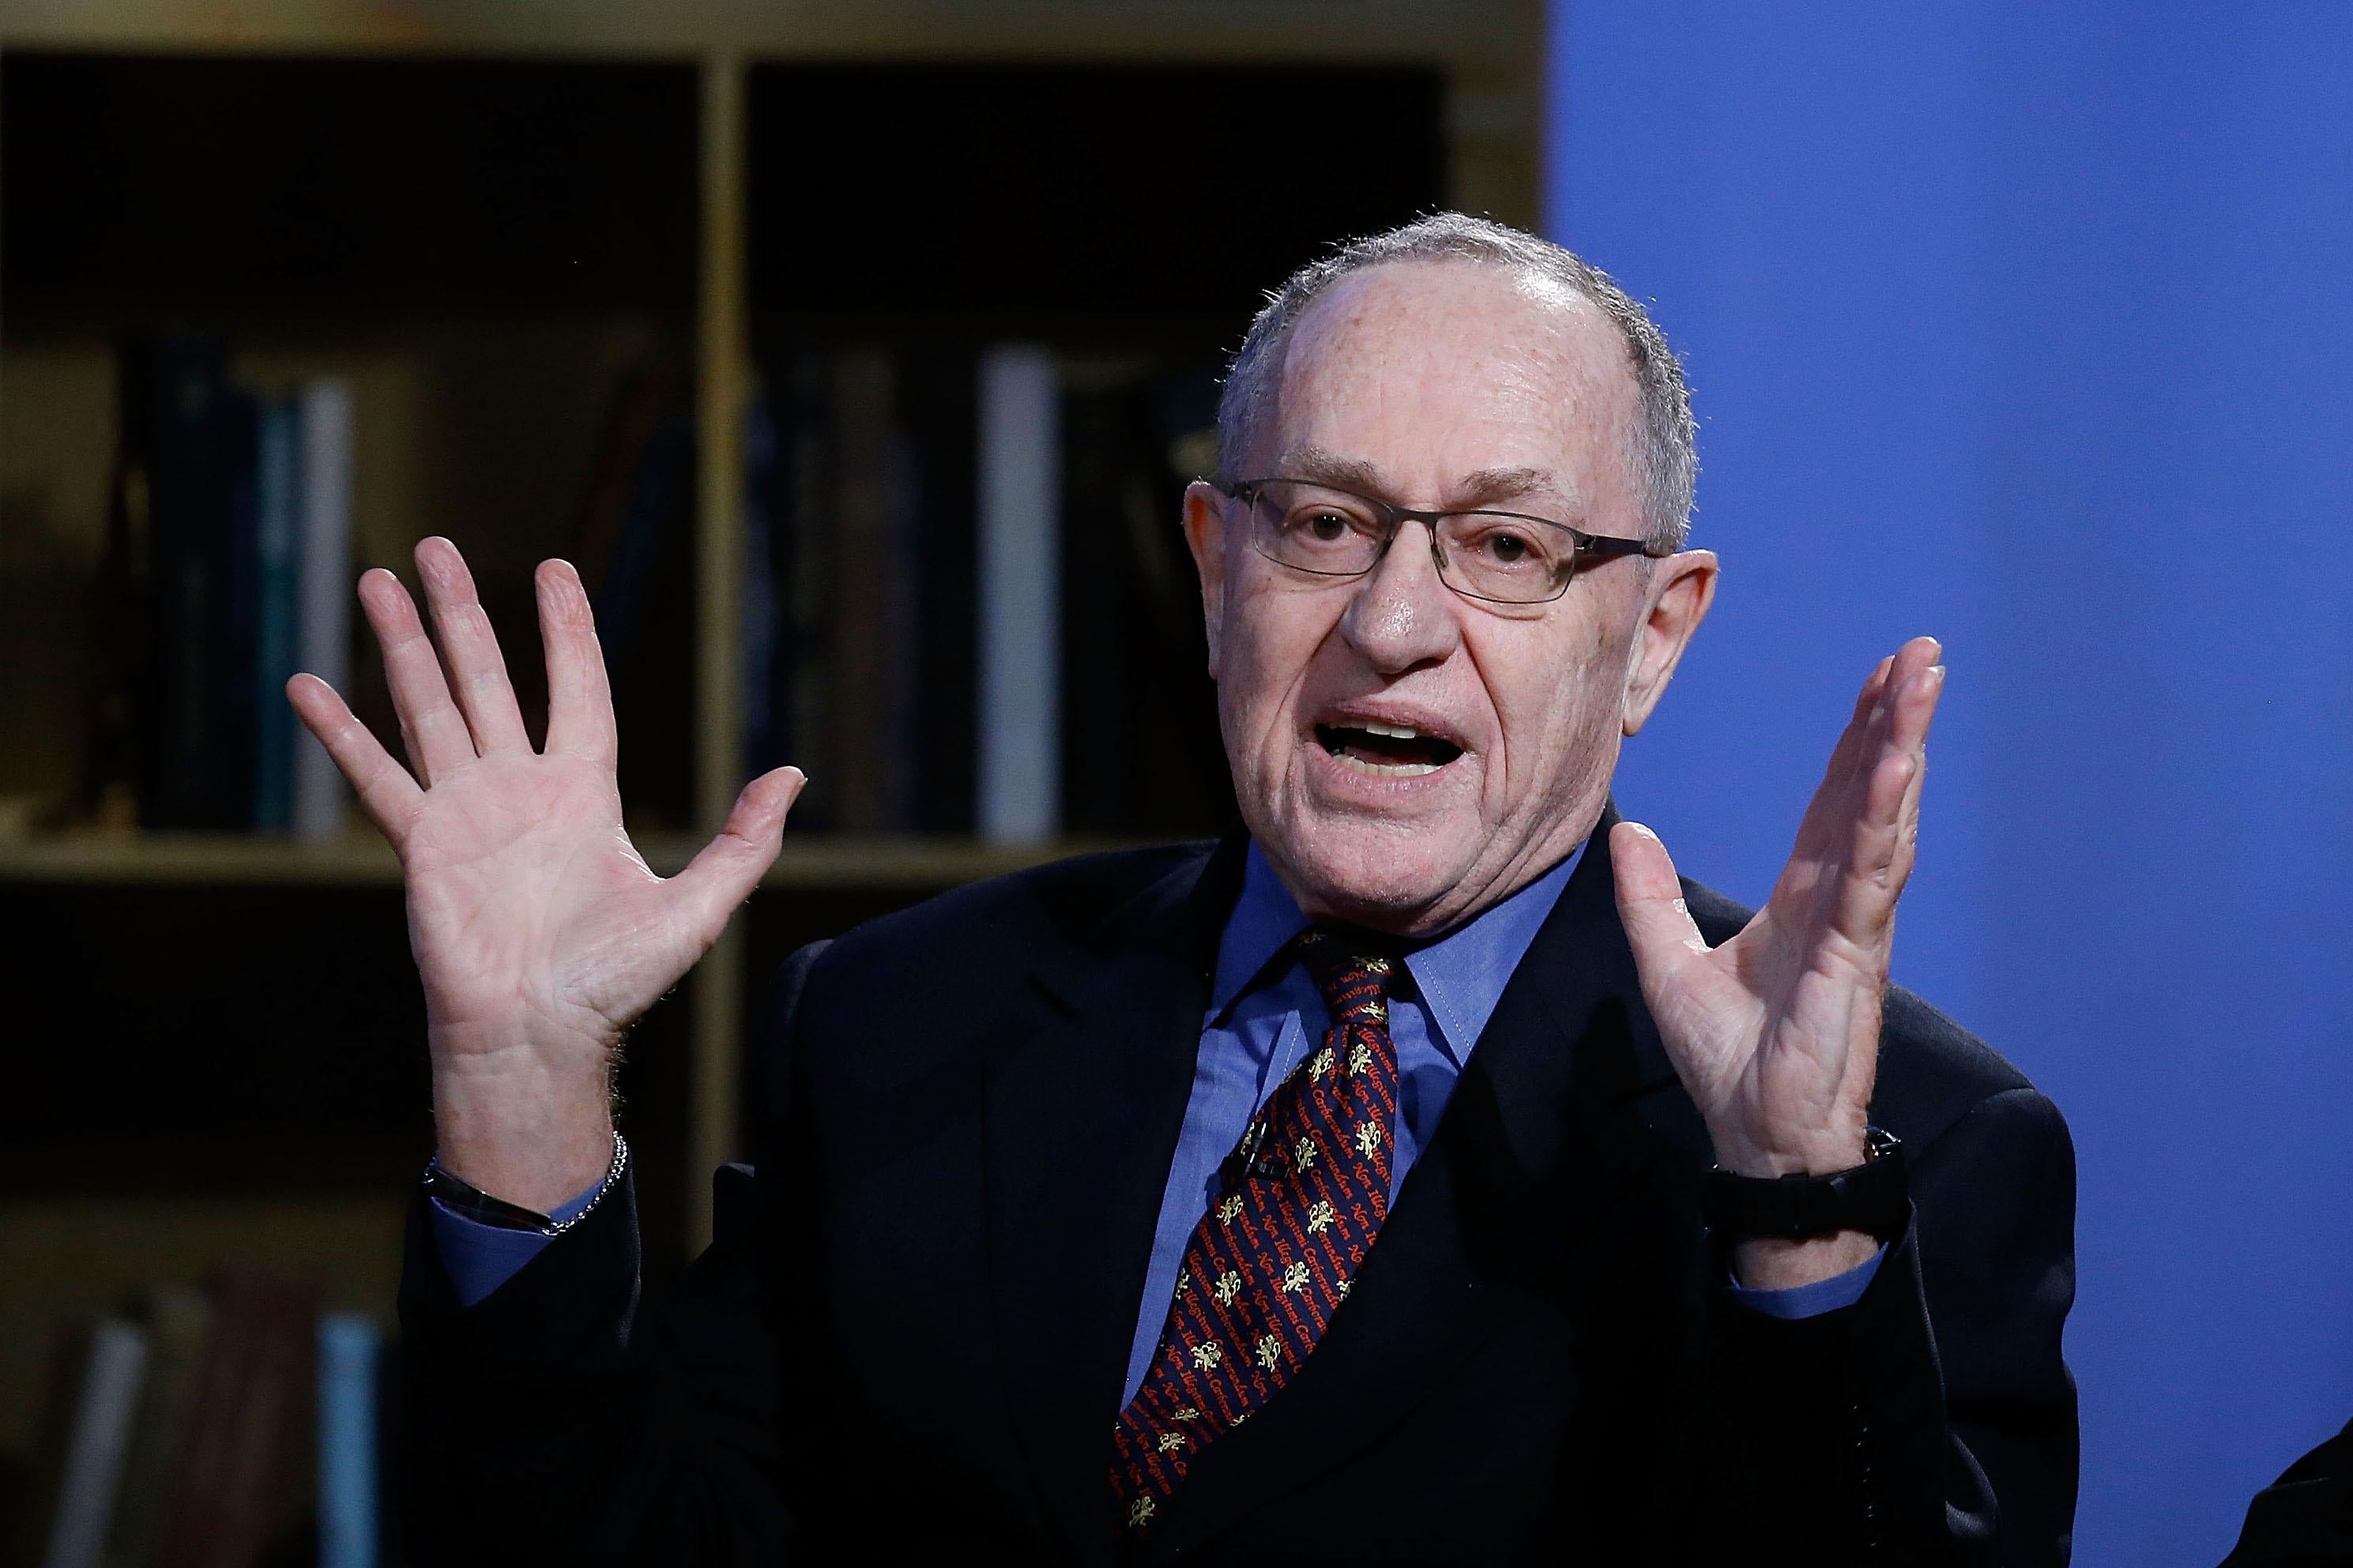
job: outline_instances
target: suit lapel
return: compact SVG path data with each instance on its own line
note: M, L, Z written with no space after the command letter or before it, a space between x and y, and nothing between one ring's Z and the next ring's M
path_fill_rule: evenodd
M1084 1560L1107 1560L1113 1550L1110 1444L1158 1211L1187 1100L1219 933L1238 891L1244 841L1237 838L1187 863L1035 967L1029 1015L1018 1023L985 1079L985 1154L990 1281L999 1347L1015 1422L1047 1518Z
M1348 1300L1303 1370L1275 1399L1200 1457L1155 1532L1162 1554L1198 1544L1361 1450L1408 1413L1491 1329L1503 1308L1498 1292L1535 1283L1591 1231L1628 1189L1627 1173L1651 1163L1637 1145L1690 1142L1680 1096L1645 1095L1675 1080L1641 1003L1630 953L1617 915L1607 836L1618 817L1607 809L1579 865L1508 984L1446 1109L1435 1139L1412 1169Z

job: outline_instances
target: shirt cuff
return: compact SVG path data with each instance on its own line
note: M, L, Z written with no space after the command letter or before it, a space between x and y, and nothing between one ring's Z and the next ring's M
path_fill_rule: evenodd
M1763 1315L1782 1320L1798 1320L1821 1315L1854 1305L1866 1291L1886 1253L1883 1245L1862 1264L1839 1275L1801 1286L1775 1289L1757 1289L1741 1287L1736 1279L1731 1281L1733 1298L1742 1305Z
M509 1229L469 1219L444 1205L438 1199L429 1199L429 1219L443 1268L462 1306L471 1307L489 1296L520 1271L554 1238L534 1231ZM554 1211L549 1217L558 1223L576 1216L594 1200L598 1188L594 1185Z

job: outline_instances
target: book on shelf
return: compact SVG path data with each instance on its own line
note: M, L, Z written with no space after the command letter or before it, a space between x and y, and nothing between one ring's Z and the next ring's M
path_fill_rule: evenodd
M156 1562L164 1510L185 1438L199 1363L213 1319L210 1294L191 1286L166 1284L146 1291L138 1318L147 1336L149 1347L146 1373L105 1552L106 1568L140 1568Z
M342 832L345 787L331 761L291 718L282 687L298 668L343 686L349 671L353 413L350 387L333 379L312 381L288 395L259 396L231 379L227 344L213 334L177 330L132 334L118 352L119 443L104 570L100 667L84 805L101 817L123 814L113 803L127 794L138 826L148 829L288 830L316 838Z
M320 1568L376 1568L382 1537L379 1388L384 1363L382 1329L372 1315L332 1311L318 1320L318 1399L317 1484Z
M690 774L684 760L693 752L695 446L688 363L673 348L656 349L620 376L596 447L594 468L568 549L587 593L623 736L617 775L633 826L685 829L693 815Z
M47 1510L40 1538L40 1568L259 1568L262 1563L315 1560L323 1568L382 1568L407 1562L397 1352L373 1314L320 1310L314 1292L282 1280L231 1271L202 1289L179 1284L151 1287L133 1308L64 1336L45 1427Z
M838 696L832 724L833 813L839 826L851 831L904 831L913 826L918 711L913 680L920 507L911 469L910 436L899 423L899 363L882 349L861 347L840 351L831 358L831 505L826 523L833 532L830 655Z
M296 813L297 721L282 693L286 682L303 666L300 532L306 511L298 490L301 473L301 405L293 397L275 396L261 401L257 427L255 521L254 691L256 703L253 826L259 831L283 831L293 826Z
M804 831L905 832L946 828L928 791L944 693L927 678L926 652L936 618L925 569L941 529L954 526L928 465L935 436L923 423L932 406L910 388L906 362L883 346L864 344L821 350L798 347L773 361L747 436L746 497L749 557L763 568L745 584L746 768L759 771L790 761L812 779L795 817Z
M230 1273L220 1279L190 1394L177 1460L167 1487L156 1548L156 1562L194 1568L251 1568L274 1542L301 1532L309 1514L299 1456L313 1432L316 1308L313 1293L287 1282L252 1274Z
M1219 832L1234 820L1230 787L1209 680L1199 584L1180 525L1184 489L1213 470L1217 371L1198 363L1071 359L1062 372L1060 493L1061 831L1074 835L1198 836Z
M979 737L977 823L981 836L994 842L1043 841L1056 835L1061 820L1061 499L1060 388L1053 355L1042 346L1007 343L988 349L979 361Z
M133 338L122 348L119 379L121 455L115 491L114 542L131 557L122 577L134 600L124 621L137 637L130 692L131 744L142 826L171 828L234 826L250 751L236 723L247 705L228 677L240 509L251 497L242 438L250 428L249 409L228 382L224 345L203 333L166 332Z
M121 1318L98 1322L72 1349L68 1361L78 1365L79 1375L71 1378L70 1410L42 1568L102 1568L108 1532L113 1520L148 1358L148 1337L140 1326Z
M297 664L342 691L349 693L352 607L353 603L352 500L353 491L354 407L352 387L339 379L322 378L303 385L294 404L296 524L294 529L296 557L290 578L297 595L293 645ZM285 731L293 739L290 820L296 833L305 838L330 839L342 833L348 786L324 748L298 725ZM284 708L284 696L273 690L274 706Z
M1198 588L1178 524L1184 484L1213 461L1214 373L1140 356L1089 361L1026 343L963 346L793 342L764 357L765 384L746 432L747 579L744 617L747 773L794 762L813 782L795 809L794 831L972 833L1006 842L1037 842L1072 830L1102 834L1214 831L1229 813L1205 665Z

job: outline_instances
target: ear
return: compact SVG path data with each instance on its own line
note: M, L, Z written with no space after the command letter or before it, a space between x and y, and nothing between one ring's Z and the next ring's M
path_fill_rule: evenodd
M1200 581L1210 679L1217 680L1219 670L1225 584L1226 498L1208 481L1197 480L1187 486L1183 500L1183 528Z
M1630 737L1639 732L1659 701L1684 650L1713 603L1719 570L1717 560L1710 551L1683 551L1656 561L1647 592L1645 616L1631 649L1621 713L1622 732Z

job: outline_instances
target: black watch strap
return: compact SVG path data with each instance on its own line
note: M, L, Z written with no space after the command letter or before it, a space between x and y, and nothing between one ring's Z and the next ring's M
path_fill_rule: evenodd
M437 1155L428 1162L422 1180L427 1196L463 1219L495 1228L522 1231L548 1237L559 1236L572 1228L599 1206L628 1170L628 1148L618 1131L614 1131L614 1152L607 1173L583 1206L562 1221L486 1194L442 1167Z
M1864 1163L1831 1174L1794 1174L1775 1178L1746 1177L1715 1166L1706 1173L1702 1215L1714 1238L1721 1244L1767 1238L1802 1240L1854 1229L1889 1242L1900 1234L1909 1215L1909 1200L1900 1141L1882 1129L1868 1129Z

